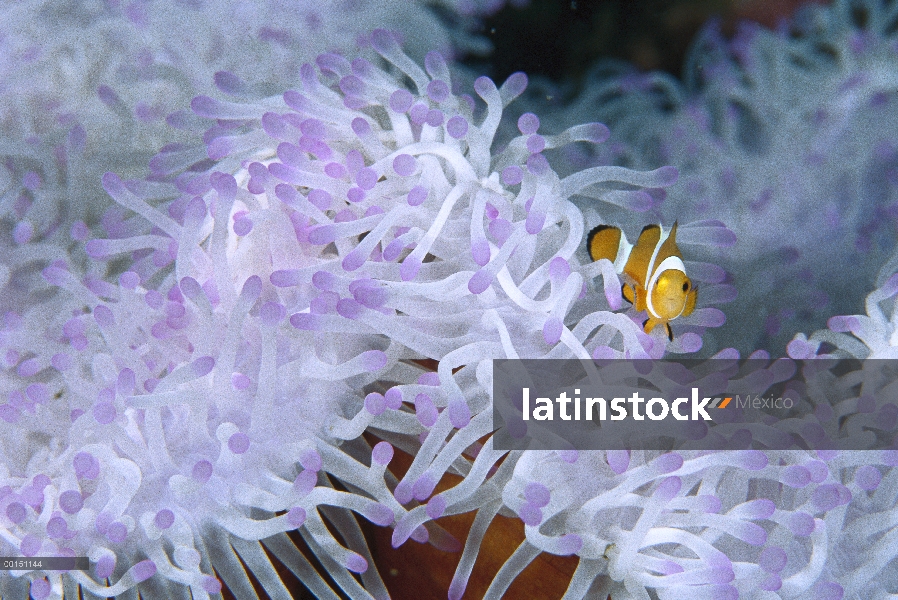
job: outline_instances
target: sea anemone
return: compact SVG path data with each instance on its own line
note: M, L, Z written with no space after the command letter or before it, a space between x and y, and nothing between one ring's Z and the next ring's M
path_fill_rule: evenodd
M64 582L101 596L118 595L140 583L142 593L164 597L204 597L221 589L219 576L236 595L253 589L234 551L271 592L284 586L268 581L271 564L256 541L265 537L269 550L319 596L330 588L282 533L306 523L303 534L337 584L352 593L360 587L345 571L366 572L370 558L355 520L346 516L351 509L382 526L393 521L390 495L382 478L392 450L384 443L364 465L334 447L343 432L323 426L325 418L339 411L349 392L340 383L347 377L363 383L386 362L382 352L372 350L301 381L289 392L277 384L277 357L296 360L275 333L282 315L275 303L264 301L261 278L249 277L236 299L212 302L195 280L184 278L165 293L143 287L134 271L122 273L117 287L95 279L80 280L59 261L43 271L48 281L64 289L51 306L35 308L22 319L9 314L4 334L7 402L2 406L4 543L8 554L88 556L94 564L90 573L72 572ZM326 472L339 474L368 492L347 492L334 489ZM372 571L361 578L371 592L384 597L383 585ZM318 505L344 538L347 548L338 543L319 516ZM59 597L64 584L58 573L48 574L53 596ZM38 577L31 585L34 597L49 597L44 585ZM291 422L275 424L275 414L293 411Z
M710 23L694 43L684 70L684 84L665 74L638 74L627 66L603 64L569 111L566 119L599 118L614 130L608 153L583 160L606 160L639 169L672 163L682 175L658 209L665 218L719 219L735 232L738 242L731 252L711 254L704 258L729 270L740 295L729 309L728 324L715 334L720 345L732 345L747 353L760 347L779 354L795 333L822 327L826 316L856 311L862 303L861 293L873 286L876 274L893 254L896 237L894 222L898 136L893 3L837 1L830 7L808 6L776 32L744 22L731 42L724 39L716 22Z
M593 597L680 598L685 594L702 598L844 598L875 593L894 593L898 561L887 532L896 501L883 486L893 485L896 474L894 451L856 452L756 451L652 454L639 452L612 451L579 453L531 452L522 456L502 494L504 504L519 514L526 524L526 539L496 577L491 597L500 598L505 587L538 553L577 554L581 559L567 592L567 598ZM486 504L487 520L495 513L495 505ZM454 586L464 578L457 573Z
M789 355L795 358L832 357L849 357L863 359L889 359L895 357L898 344L898 313L895 309L895 296L898 292L898 273L892 273L879 287L868 294L865 301L866 315L845 315L833 316L828 320L827 329L821 329L808 336L803 333L796 334L788 346Z
M642 200L642 186L657 190L675 181L676 171L598 168L560 179L548 163L554 149L575 141L600 142L608 135L603 125L586 124L544 137L534 114L519 119L519 135L497 150L495 136L504 108L526 87L526 77L517 73L499 87L486 77L474 83L482 103L452 93L448 66L438 53L428 54L423 71L385 30L376 30L370 39L383 64L326 53L300 69L301 87L259 102L225 102L201 95L192 101L193 114L172 117L179 126L204 123L203 145L169 144L150 162L151 178L127 181L107 172L102 185L118 205L101 219L108 236L87 241L88 272L59 259L42 271L46 281L58 289L49 321L43 309L10 316L6 334L8 402L0 408L6 445L5 502L9 552L89 555L92 571L32 580L32 593L55 597L75 585L102 597L136 589L149 595L206 597L225 583L239 597L253 592L245 566L271 595L283 590L263 546L318 596L327 596L334 585L352 595L386 595L351 510L378 525L395 524L394 543L414 539L452 548L452 540L430 521L446 511L463 512L500 453L484 450L473 463L465 456L490 429L488 366L493 357L657 356L700 346L700 334L688 331L673 342L644 334L637 322L608 308L620 306L619 281L608 264L581 264L584 218L567 198L583 193L616 206ZM400 482L385 470L394 448L385 440L371 447L360 436L366 430L417 456ZM447 470L467 474L466 485L418 509ZM317 573L283 532L297 529L329 578ZM412 360L439 360L438 373L424 373ZM594 293L592 279L602 272L606 293ZM706 225L692 232L700 244Z
M497 9L497 3L441 1L441 14L423 1L389 6L383 2L336 0L326 2L217 0L155 0L148 2L55 1L35 0L2 5L0 14L0 218L29 223L37 235L68 227L80 220L93 227L109 204L99 185L101 174L109 169L128 177L142 177L144 164L165 143L191 139L166 123L171 112L186 106L195 95L223 92L240 98L256 100L277 93L299 81L299 66L325 51L357 52L370 44L370 29L384 26L406 39L410 54L420 61L428 50L441 49L448 53L487 52L490 44L471 33L484 13Z
M895 516L896 450L769 450L652 452L621 450L595 451L512 451L494 474L481 484L483 474L501 455L488 439L468 475L455 487L429 498L426 510L414 509L398 523L393 540L417 514L416 524L441 517L446 504L478 511L449 590L450 599L463 596L485 533L497 515L517 516L525 523L525 538L497 573L485 597L502 598L513 581L539 554L575 555L580 559L564 598L680 598L687 594L701 598L845 598L894 592L898 583L898 557L890 531ZM854 429L854 448L872 448L873 430L894 431L898 416L893 400L895 384L886 361L867 361L847 372L830 362L804 362L807 385L801 399L815 407L808 423L797 431L813 447L824 436ZM898 285L891 280L887 289L873 292L871 303L893 296ZM710 359L709 364L739 357L730 349ZM753 368L769 358L756 352Z

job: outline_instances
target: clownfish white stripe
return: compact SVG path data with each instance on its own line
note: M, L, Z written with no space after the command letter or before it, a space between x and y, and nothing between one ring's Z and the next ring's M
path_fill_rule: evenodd
M654 267L659 251L669 236L670 231L665 231L663 227L659 223L658 227L660 232L660 236L658 241L655 245L653 252L649 261L644 279L645 283L653 279L653 273L659 272ZM647 291L651 292L652 286L647 284Z
M616 272L619 274L623 273L627 262L629 259L631 252L634 247L634 244L629 243L625 235L621 231L621 238L616 258L613 262L614 267Z
M655 269L653 274L647 286L647 293L646 298L648 311L654 318L660 318L660 315L655 311L652 300L652 293L657 282L661 274L668 270L674 270L679 271L685 274L685 266L682 260L678 257L674 256L670 256L663 260ZM685 309L685 304L682 310L674 318L679 318Z

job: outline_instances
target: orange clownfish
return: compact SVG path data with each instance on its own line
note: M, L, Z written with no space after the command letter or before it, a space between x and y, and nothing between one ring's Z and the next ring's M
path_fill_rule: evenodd
M685 266L676 243L677 222L666 236L661 225L647 225L642 231L635 245L630 244L620 228L601 224L590 231L587 237L587 250L592 260L608 259L613 263L618 273L623 273L625 281L621 289L623 297L639 311L647 311L648 318L644 325L644 332L649 333L658 325L664 324L670 341L674 338L669 322L681 316L688 316L695 310L697 293L685 271Z

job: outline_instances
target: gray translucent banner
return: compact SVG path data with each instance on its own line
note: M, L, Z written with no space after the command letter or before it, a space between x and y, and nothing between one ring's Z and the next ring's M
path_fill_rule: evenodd
M766 449L853 450L898 449L898 360L815 359L816 360L771 359L559 360L493 360L494 447L498 449L591 450L705 450Z
M87 571L90 567L89 558L83 557L0 557L0 571L58 571L78 570Z

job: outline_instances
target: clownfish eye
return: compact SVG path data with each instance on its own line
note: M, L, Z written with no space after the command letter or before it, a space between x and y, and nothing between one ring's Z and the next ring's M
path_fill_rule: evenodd
M689 282L684 282L682 286L682 290L683 292L687 292L689 288Z

